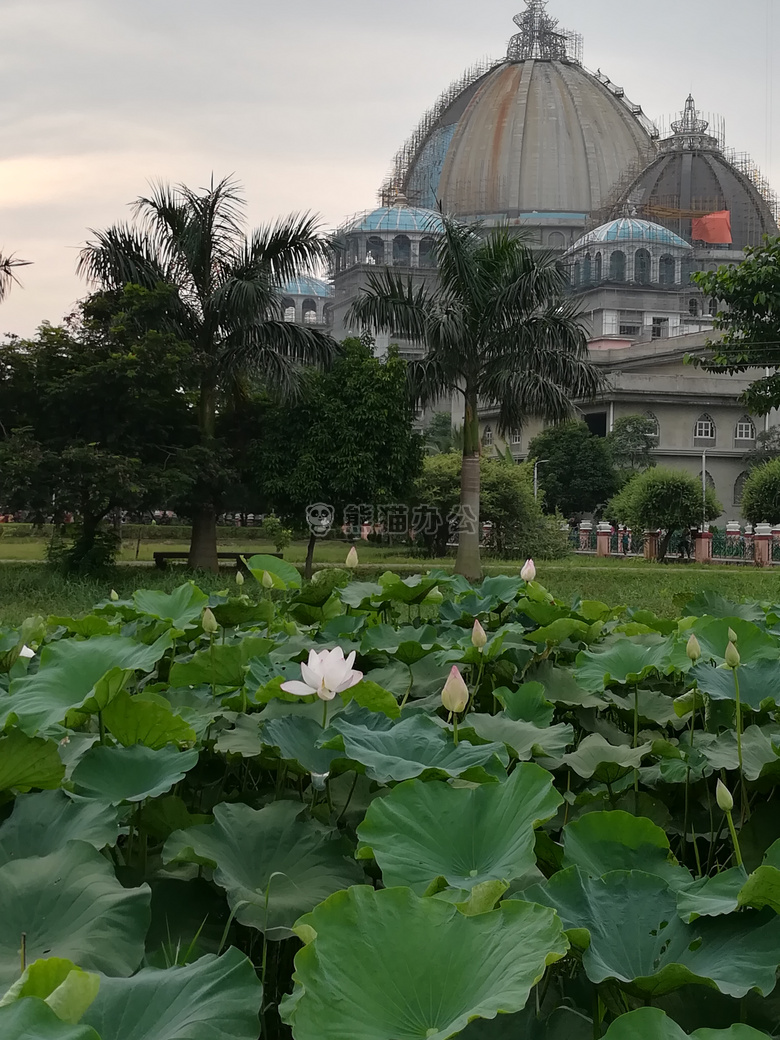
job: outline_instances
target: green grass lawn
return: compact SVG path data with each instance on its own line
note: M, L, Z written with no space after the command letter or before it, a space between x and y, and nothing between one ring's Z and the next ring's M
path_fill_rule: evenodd
M668 617L679 616L679 600L709 588L730 599L755 599L780 604L780 569L759 570L752 567L654 564L639 560L598 560L592 557L572 557L565 560L538 563L538 578L558 599L569 602L579 596L600 600L612 605L638 606ZM0 546L0 622L19 624L27 615L71 615L87 611L114 588L123 598L142 586L170 591L193 575L183 566L173 566L165 573L148 566L155 550L187 549L183 543L142 543L139 559L144 565L135 564L135 544L124 546L120 564L106 580L87 578L66 579L42 563L45 542L23 539L5 539ZM358 576L369 580L387 566L412 573L439 566L452 567L452 559L437 561L411 559L395 549L362 545L358 547L361 565ZM348 546L340 542L325 542L317 546L316 561L322 564L343 564ZM205 591L233 588L234 572L228 568L218 575L198 574L193 577ZM486 564L487 573L517 573L524 560ZM305 542L290 545L284 558L299 563L305 558ZM273 547L252 542L245 546L233 543L223 546L227 551L247 548L249 553L271 551Z

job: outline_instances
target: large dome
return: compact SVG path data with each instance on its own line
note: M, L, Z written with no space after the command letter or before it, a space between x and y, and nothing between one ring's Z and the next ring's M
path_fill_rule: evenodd
M700 216L729 210L734 250L740 250L761 244L764 235L777 236L775 201L748 157L729 157L722 151L720 139L708 132L708 123L699 117L693 97L689 96L681 119L672 124L672 134L660 143L660 154L630 185L614 207L613 214L629 210L666 227L689 242L694 241L692 222Z
M396 178L412 205L442 209L454 215L498 221L507 219L538 226L582 227L589 213L605 205L611 190L628 170L646 165L655 152L649 124L638 106L631 105L606 76L589 74L580 64L571 37L557 30L557 24L545 14L542 0L530 0L528 11L516 20L522 32L511 43L508 59L470 81L467 77L426 120L397 165Z

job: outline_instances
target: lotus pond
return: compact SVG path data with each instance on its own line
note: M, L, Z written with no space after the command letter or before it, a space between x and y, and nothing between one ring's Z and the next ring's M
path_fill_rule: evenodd
M780 714L780 605L728 602L715 593L698 594L674 620L594 601L555 602L539 580L490 576L477 588L445 572L361 582L335 569L303 587L296 568L268 556L250 560L255 582L208 595L193 584L105 600L83 617L30 618L19 629L0 629L0 1030L3 1040L440 1040L460 1035L467 1040L749 1040L780 1036Z

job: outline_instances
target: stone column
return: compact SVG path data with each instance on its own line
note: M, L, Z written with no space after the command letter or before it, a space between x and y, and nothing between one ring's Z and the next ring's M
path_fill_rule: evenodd
M711 563L713 556L713 534L708 531L704 531L700 530L697 534L695 545L695 561L698 563Z
M726 528L726 537L727 545L731 546L739 543L741 536L741 525L737 522L728 522Z
M659 554L659 531L646 531L644 535L644 559L657 562Z
M579 530L579 537L580 551L590 551L591 549L590 539L593 528L592 522L588 521L584 521L580 523Z
M753 525L749 524L745 525L744 540L744 557L747 561L755 558L754 530Z
M611 555L612 525L608 523L599 523L597 527L597 557L607 557Z
M771 524L766 523L761 523L756 526L754 541L755 555L754 557L756 566L763 567L769 566L772 559L772 545L773 537Z

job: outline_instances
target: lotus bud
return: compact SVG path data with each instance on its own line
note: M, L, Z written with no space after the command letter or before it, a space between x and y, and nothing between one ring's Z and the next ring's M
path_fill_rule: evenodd
M686 651L687 657L694 663L700 659L702 654L701 647L695 635L696 634L691 634L687 644Z
M536 577L536 569L533 560L529 559L521 570L521 578L527 583L533 582Z
M480 650L487 644L487 636L485 631L479 620L475 618L471 639L474 647Z
M439 588L439 586L435 586L426 596L424 602L430 605L439 605L444 601L444 597Z
M242 571L238 570L236 571L235 580L236 584L240 587L244 586L245 580L244 575Z
M212 636L218 632L219 626L213 613L208 607L203 611L201 623L204 632L209 635Z
M346 567L351 570L357 570L359 563L358 554L355 546L352 546L349 551L346 558Z
M272 576L269 572L264 570L262 574L261 582L263 587L270 590L270 589L274 588L274 584Z
M442 703L446 710L456 715L462 713L467 707L469 700L469 692L465 682L457 666L453 666L442 692Z
M731 644L736 644L738 640L738 635L732 630L734 629L729 628L728 633L728 638Z
M719 808L725 813L730 813L733 809L734 805L734 801L730 792L720 779L717 781L716 794L716 798Z
M109 597L112 602L116 602L119 600L119 596L117 592L113 589L112 589Z
M738 668L741 662L741 658L736 646L733 642L729 642L728 646L725 652L725 665L732 670Z

